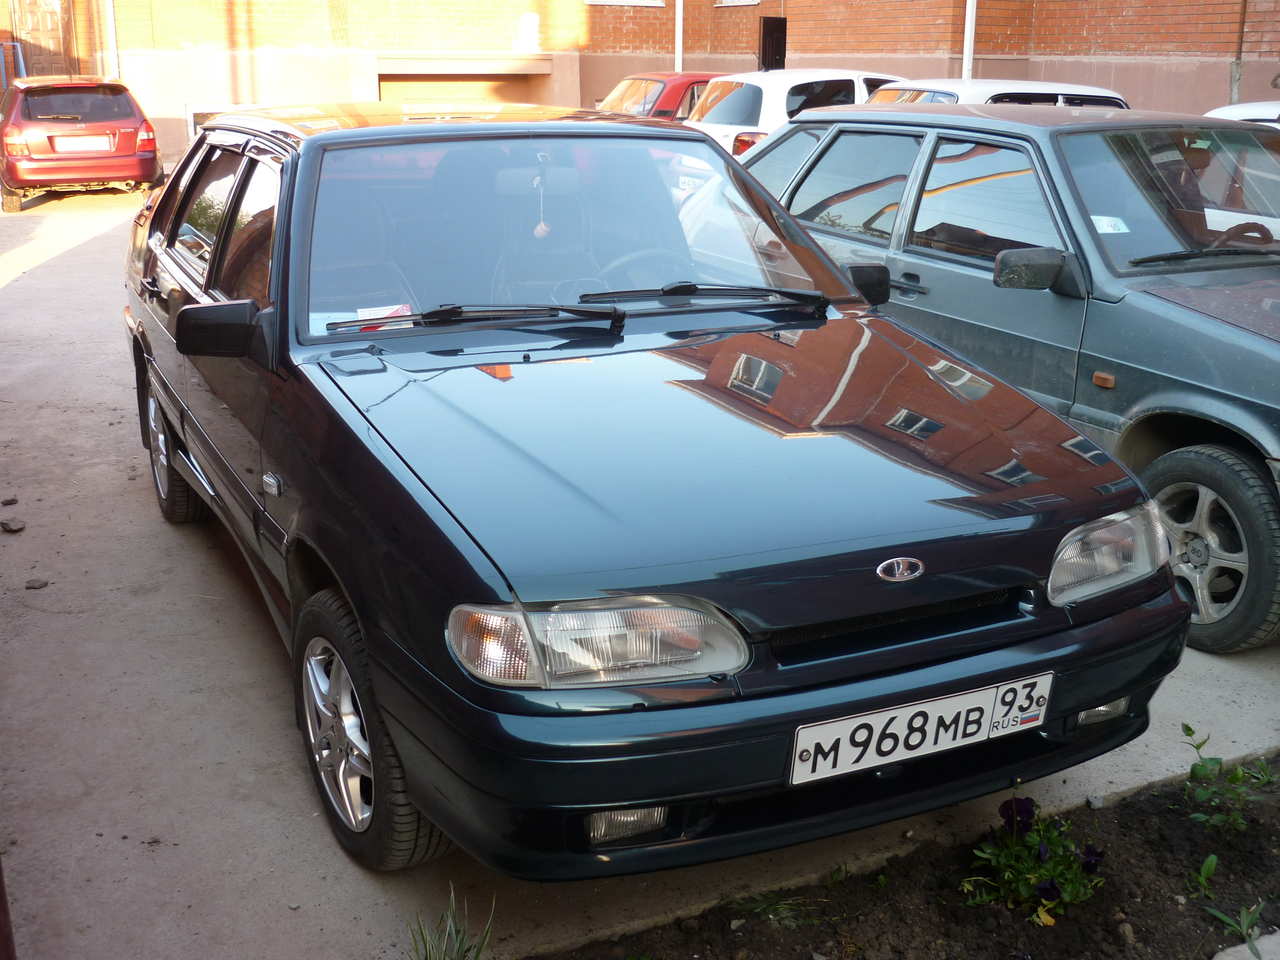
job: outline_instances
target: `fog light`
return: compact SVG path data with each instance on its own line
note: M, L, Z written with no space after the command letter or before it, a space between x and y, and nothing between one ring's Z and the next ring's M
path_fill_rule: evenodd
M665 826L669 807L663 806L656 807L605 811L593 814L588 817L587 824L588 837L591 844L596 845L658 830Z
M1078 714L1077 721L1080 726L1101 722L1122 715L1127 711L1129 704L1129 698L1127 696L1103 705L1082 711Z

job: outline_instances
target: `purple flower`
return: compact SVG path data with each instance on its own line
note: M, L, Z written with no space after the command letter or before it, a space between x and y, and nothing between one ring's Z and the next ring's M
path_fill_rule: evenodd
M1051 902L1059 900L1062 895L1060 889L1054 880L1048 879L1039 882L1036 886L1036 893L1044 902Z
M1080 856L1084 872L1088 874L1093 874L1097 873L1101 862L1104 856L1103 852L1091 844L1087 844L1083 852Z
M1012 797L1002 803L998 809L1006 830L1016 834L1024 834L1029 831L1034 821L1036 805L1034 800L1028 797Z
M1038 853L1039 859L1041 863L1047 862L1050 857L1050 851L1048 845L1042 841L1039 844Z

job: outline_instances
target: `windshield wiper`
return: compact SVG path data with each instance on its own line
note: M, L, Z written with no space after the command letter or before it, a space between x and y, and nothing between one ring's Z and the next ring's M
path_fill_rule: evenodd
M614 336L621 335L626 316L625 312L615 306L580 306L555 304L479 305L442 304L433 309L407 315L330 322L326 324L326 330L331 331L371 328L404 324L415 326L434 326L474 322L511 320L516 325L524 325L532 321L558 323L564 315L594 319L607 319L611 321L609 331Z
M79 121L83 118L79 115L65 114L50 114L48 115L37 115L36 119L41 120L62 120Z
M748 297L763 299L773 297L783 298L795 303L814 307L816 311L823 311L831 302L829 298L818 292L778 287L705 283L689 281L676 281L659 288L611 291L585 294L579 297L579 302L585 304L611 301L653 299L663 297Z
M1210 248L1192 248L1136 258L1128 260L1130 265L1140 265L1153 263L1186 260L1203 257L1256 255L1271 256L1280 256L1280 249L1253 249L1222 247L1218 248Z

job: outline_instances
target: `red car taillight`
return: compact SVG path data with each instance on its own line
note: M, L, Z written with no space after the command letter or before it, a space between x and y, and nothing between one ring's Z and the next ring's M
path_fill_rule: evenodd
M767 136L765 132L749 132L747 133L741 133L735 136L732 146L732 154L736 157Z
M153 128L148 120L144 120L137 133L136 149L138 152L147 151L154 151L156 148L155 133Z
M9 156L20 157L30 156L30 152L21 129L15 126L10 125L3 128L2 140L4 152Z

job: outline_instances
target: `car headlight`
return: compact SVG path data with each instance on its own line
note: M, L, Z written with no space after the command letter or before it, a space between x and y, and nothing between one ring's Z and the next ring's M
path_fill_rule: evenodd
M460 605L450 613L447 642L465 668L481 679L502 685L559 688L680 679L737 672L748 662L747 646L738 630L709 605L684 597L636 596L559 604L534 610L513 606Z
M1154 502L1149 501L1140 507L1107 516L1076 528L1065 537L1057 548L1047 586L1047 598L1053 605L1062 606L1101 594L1147 577L1169 560L1168 541L1160 522Z

